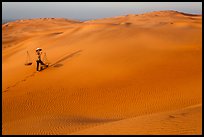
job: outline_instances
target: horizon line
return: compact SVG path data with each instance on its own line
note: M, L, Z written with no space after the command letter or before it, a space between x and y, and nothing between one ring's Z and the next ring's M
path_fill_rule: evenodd
M39 19L46 19L44 18L51 19L51 18L58 19L66 19L76 21L85 21L94 20L101 19L112 18L120 16L135 15L139 15L155 12L175 12L183 14L189 14L193 15L202 16L202 11L200 14L196 13L182 12L183 11L173 10L153 10L151 11L139 13L134 13L124 14L107 17L97 18L90 18L82 19L84 18L78 19L74 18L62 17L41 17L25 18L18 18L6 19L2 19L2 24L4 24L12 21L13 23L13 21L24 20Z

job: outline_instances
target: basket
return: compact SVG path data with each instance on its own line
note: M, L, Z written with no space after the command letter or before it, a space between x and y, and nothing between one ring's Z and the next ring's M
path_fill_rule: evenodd
M32 62L28 62L30 63L28 63L23 64L27 66L32 65Z

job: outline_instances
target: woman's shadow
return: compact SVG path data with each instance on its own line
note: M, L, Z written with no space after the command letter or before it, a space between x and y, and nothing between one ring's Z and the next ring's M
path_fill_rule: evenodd
M62 62L73 57L77 55L81 52L83 51L81 50L79 50L66 56L59 60L53 64L50 65L50 67L60 67L64 65L60 62Z

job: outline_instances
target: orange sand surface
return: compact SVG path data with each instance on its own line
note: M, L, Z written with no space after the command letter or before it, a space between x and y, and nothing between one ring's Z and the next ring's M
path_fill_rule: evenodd
M20 20L2 25L2 73L3 77L2 98L2 131L4 135L9 134L202 134L202 47L202 15L194 15L182 13L174 11L159 11L142 14L121 16L87 21L84 22L59 18L48 18L24 20ZM50 66L46 69L40 72L36 72L36 58L35 50L38 46L46 53ZM31 66L25 66L26 56L27 51L29 52L33 63Z

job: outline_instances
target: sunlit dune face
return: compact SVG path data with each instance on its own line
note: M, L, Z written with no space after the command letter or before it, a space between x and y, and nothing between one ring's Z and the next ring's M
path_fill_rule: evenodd
M25 20L20 20L2 25L2 82L3 80L2 93L3 98L2 105L2 130L3 134L166 134L201 134L202 80L202 15L194 15L171 11L160 11L143 14L122 16L86 21L84 22L59 18L48 18ZM36 48L42 48L42 59L46 55L49 67L42 71L36 73ZM27 51L31 59L32 65L26 66L24 64L27 58Z

